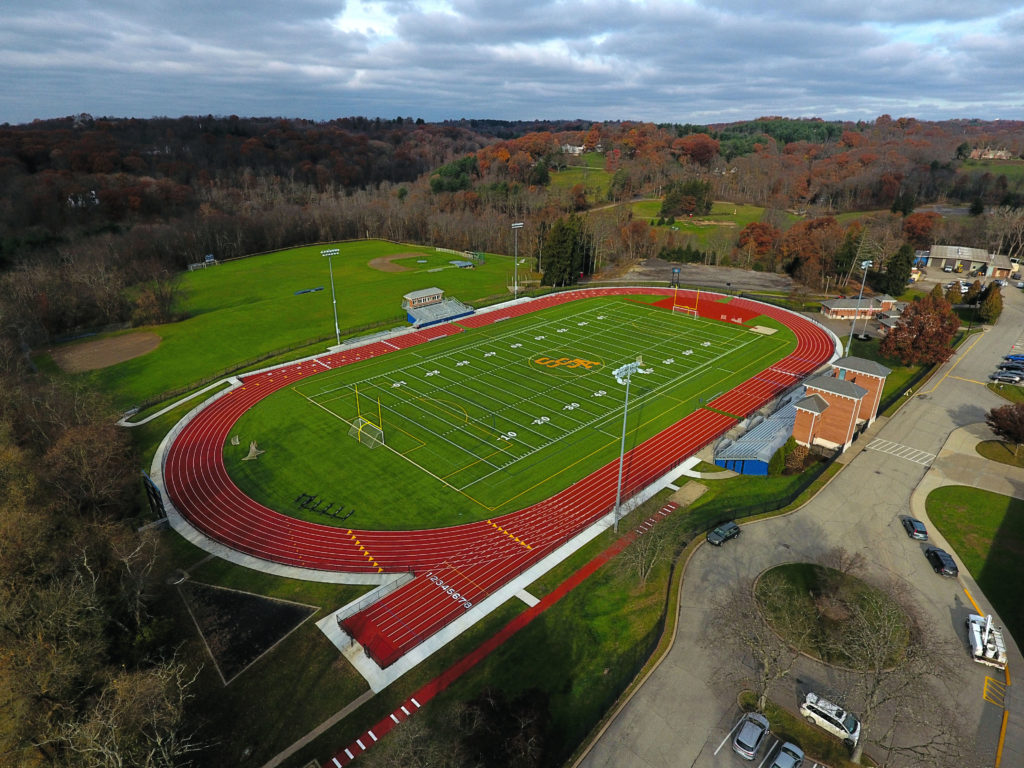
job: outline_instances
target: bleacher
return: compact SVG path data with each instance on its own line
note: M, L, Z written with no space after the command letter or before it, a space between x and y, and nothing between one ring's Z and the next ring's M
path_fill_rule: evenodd
M445 322L475 314L475 309L454 298L445 298L439 302L419 307L412 307L406 308L408 318L415 328L422 328L439 323Z

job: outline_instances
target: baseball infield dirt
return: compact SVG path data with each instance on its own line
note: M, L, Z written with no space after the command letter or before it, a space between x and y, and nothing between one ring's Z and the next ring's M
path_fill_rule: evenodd
M53 359L63 371L74 373L99 369L147 354L157 348L162 338L153 332L139 332L67 345L49 350Z
M395 261L417 257L424 257L423 253L401 253L382 257L375 258L368 263L368 267L385 272L392 272L411 271L412 268L393 263Z

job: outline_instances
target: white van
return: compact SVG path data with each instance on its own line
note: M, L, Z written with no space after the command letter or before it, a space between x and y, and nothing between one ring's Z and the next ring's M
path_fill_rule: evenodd
M841 739L852 747L858 743L861 730L861 725L858 719L838 706L814 693L808 692L800 706L800 712L809 723L816 725Z

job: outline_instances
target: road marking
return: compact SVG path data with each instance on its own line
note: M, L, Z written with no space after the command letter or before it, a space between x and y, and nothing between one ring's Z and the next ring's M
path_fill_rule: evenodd
M967 378L958 376L950 376L950 378L964 382L977 384L983 386L987 386L988 382L985 382Z
M874 450L893 455L924 466L929 466L936 457L935 454L923 451L901 444L876 438L868 444L867 449Z
M717 755L722 748L734 733L739 727L743 721L745 715L740 718L734 726L727 734L723 740L716 749L713 754Z
M986 677L983 692L983 699L989 703L1005 709L1005 700L1006 686L1003 682L990 677Z
M932 394L952 372L980 340L984 335L984 333L979 333L974 341L958 358L949 370L935 383L931 389L924 392L919 392L918 394Z

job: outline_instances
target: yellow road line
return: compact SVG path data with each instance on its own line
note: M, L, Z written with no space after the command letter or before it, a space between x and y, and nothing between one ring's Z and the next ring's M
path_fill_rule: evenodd
M1004 709L999 737L997 747L997 751L994 764L994 768L1000 768L1002 752L1004 745L1009 713L1007 709Z
M920 392L917 394L929 394L935 391L942 382L946 379L973 348L984 335L983 333L977 335L977 338L971 344L959 357L953 365L934 385L931 389L924 392Z
M983 699L1001 708L1005 709L1005 701L1006 687L1002 682L990 677L986 677L983 690Z
M977 384L983 386L987 386L987 382L984 382L967 378L956 376L951 376L951 378L969 383Z
M968 599L971 603L975 610L978 615L982 615L982 611L966 587L963 587L963 590Z

